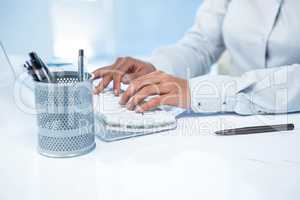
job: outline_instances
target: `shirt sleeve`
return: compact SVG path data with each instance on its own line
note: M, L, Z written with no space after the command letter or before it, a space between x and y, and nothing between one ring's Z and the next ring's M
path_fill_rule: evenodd
M250 71L239 77L235 77L216 75L217 76L208 75L195 78L189 80L189 84L191 93L191 108L194 112L201 113L232 112L242 115L265 114L274 114L294 112L300 111L300 86L299 82L300 72L300 64L295 64L293 65L285 66L274 68Z
M225 49L222 33L222 27L227 8L230 0L205 0L199 9L194 26L192 28L177 44L156 49L149 60L155 67L170 74L172 74L184 78L195 77L209 72L211 65L217 61Z

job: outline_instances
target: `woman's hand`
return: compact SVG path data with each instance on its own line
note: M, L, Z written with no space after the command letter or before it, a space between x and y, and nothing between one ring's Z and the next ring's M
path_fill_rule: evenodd
M112 65L101 68L93 72L94 76L94 79L97 79L102 78L102 80L99 84L95 89L94 94L98 94L104 90L109 84L112 80L113 82L113 89L116 96L120 95L120 90L121 82L125 84L128 84L133 80L137 78L155 71L155 67L151 64L143 61L128 57L124 57L126 58L118 58L116 62Z
M136 79L130 83L128 88L125 93L121 96L120 104L125 105L130 110L134 110L137 112L144 112L155 108L160 105L168 105L180 107L186 109L190 107L190 95L189 88L187 80L182 79L172 76L160 71L156 71L149 74ZM155 96L150 100L145 103L144 100L150 96Z

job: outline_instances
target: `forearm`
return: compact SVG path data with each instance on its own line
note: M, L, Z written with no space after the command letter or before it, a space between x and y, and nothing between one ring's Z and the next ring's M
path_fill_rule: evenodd
M198 12L195 23L191 30L187 32L183 38L177 44L160 48L154 51L149 61L157 68L170 74L184 78L193 77L205 74L209 71L211 66L219 59L225 48L222 30L224 18L226 14L229 0L220 0L216 1L210 0L203 1L203 3Z
M184 43L180 43L172 46L164 47L155 50L149 61L151 63L157 68L170 74L183 78L188 78L206 74L210 71L210 67L216 62L224 50L223 46L214 49L214 47L208 44L202 43L198 40L199 47L196 49L190 46L188 46L188 42ZM192 43L193 39L189 38L187 39Z

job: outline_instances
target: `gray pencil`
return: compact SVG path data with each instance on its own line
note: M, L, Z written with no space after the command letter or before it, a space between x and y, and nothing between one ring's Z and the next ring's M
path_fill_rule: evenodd
M279 125L275 125L263 126L245 127L246 128L229 129L215 132L216 133L214 134L226 136L235 135L243 135L252 134L263 133L274 132L285 131L289 131L294 130L295 127L294 124L283 124Z
M82 49L79 50L78 65L78 72L79 80L80 82L84 81L84 50Z

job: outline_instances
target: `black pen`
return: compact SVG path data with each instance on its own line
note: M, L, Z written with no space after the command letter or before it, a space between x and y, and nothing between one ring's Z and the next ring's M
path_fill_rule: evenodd
M280 125L273 125L263 126L247 127L243 128L231 129L223 130L215 132L215 134L224 136L239 135L255 134L262 133L276 132L285 131L289 131L294 130L295 127L294 124L282 124Z
M32 64L30 62L26 61L25 64L26 66L27 64L27 66L32 68Z
M52 82L51 78L52 80L51 74L50 76L49 71L45 65L38 56L35 52L30 52L29 55L31 60L30 61L34 71L36 74L38 78L41 82L46 82L50 83Z
M38 65L34 62L29 62L31 63L30 67L31 65L32 70L35 74L36 75L39 82L44 82L45 80L45 79L42 75L40 71L40 69ZM26 63L28 63L27 61Z
M35 81L39 81L39 80L33 69L31 65L26 61L26 65L25 63L24 66L27 70L27 73L32 76L33 80Z
M23 65L25 69L29 70L29 65L28 67L27 63Z

